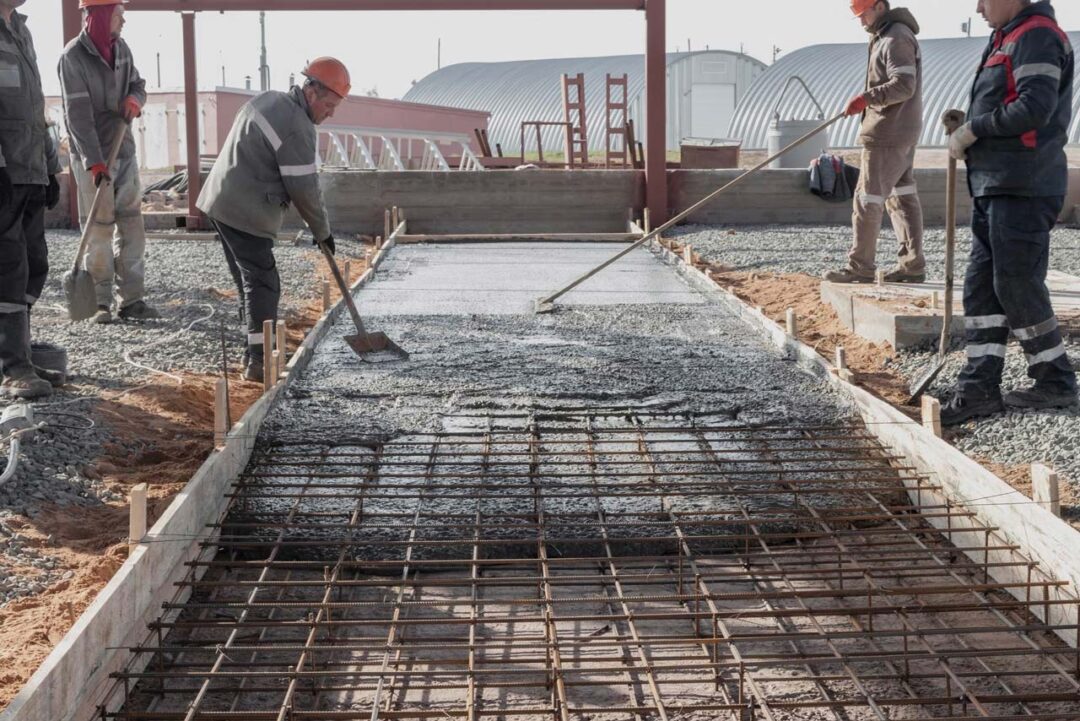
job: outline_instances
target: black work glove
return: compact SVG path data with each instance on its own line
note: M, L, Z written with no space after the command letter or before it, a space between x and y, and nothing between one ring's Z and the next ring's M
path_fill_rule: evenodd
M336 255L336 247L334 239L332 235L330 235L326 238L322 242L327 248L330 251L331 255ZM312 244L319 248L319 242L316 241Z
M13 200L13 186L9 175L7 171L6 167L0 167L0 207L4 207L10 205Z
M50 210L56 207L60 199L60 185L55 175L49 175L49 182L46 191L46 208Z

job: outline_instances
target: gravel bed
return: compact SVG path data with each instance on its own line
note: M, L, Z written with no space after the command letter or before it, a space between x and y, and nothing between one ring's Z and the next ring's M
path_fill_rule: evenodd
M48 236L51 268L48 285L33 313L32 328L35 342L50 342L68 350L70 383L46 400L34 404L36 420L50 424L29 443L24 443L17 475L0 488L0 605L20 596L38 592L63 576L44 549L27 548L9 523L16 516L34 519L43 503L85 506L122 501L123 497L109 490L90 467L111 437L106 429L94 425L87 414L101 393L118 392L155 378L169 383L169 379L125 361L125 356L147 367L173 372L214 373L221 368L221 329L224 324L230 363L238 364L244 336L238 320L237 300L220 294L234 287L218 242L149 240L147 247L147 301L162 311L162 320L101 326L68 322L60 279L71 265L80 239L73 231L51 231ZM316 295L313 280L319 258L311 249L282 243L275 250L282 282L284 310L296 310ZM0 446L0 464L6 463L7 443ZM360 246L348 243L350 256L361 254ZM0 398L0 411L11 402Z
M694 249L710 260L740 270L770 271L784 273L804 273L815 276L845 266L852 241L851 227L822 225L788 226L715 226L688 225L678 227L666 235L693 245ZM1080 276L1080 229L1062 226L1053 231L1050 262L1051 269ZM943 279L945 234L943 228L927 228L924 234L924 249L930 279ZM894 231L885 228L878 243L876 262L879 269L891 270L896 264L897 243ZM959 228L956 240L956 279L963 279L971 246L971 229Z
M851 229L844 226L682 226L671 234L681 242L689 243L707 259L736 269L817 275L844 265L851 238ZM1067 410L1048 412L1018 412L968 423L954 431L952 439L956 446L973 457L1005 465L1024 465L1036 462L1049 463L1080 494L1080 407ZM1080 277L1080 229L1059 226L1052 233L1050 268ZM935 357L933 348L897 352L890 363L910 381L922 374ZM1024 353L1015 341L1009 345L1002 391L1030 385ZM930 278L943 278L944 254L944 228L927 229L925 243ZM931 389L931 393L944 398L964 363L963 343L957 340L949 357L948 364ZM896 247L895 234L886 228L879 243L877 261L880 268L891 268ZM971 243L970 229L958 230L956 277L962 280ZM1080 369L1080 338L1067 338L1070 360Z

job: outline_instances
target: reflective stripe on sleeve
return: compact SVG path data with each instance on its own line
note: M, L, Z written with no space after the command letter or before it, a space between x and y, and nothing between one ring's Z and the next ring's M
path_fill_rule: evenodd
M271 145L275 154L281 146L281 140L267 119L261 113L253 109L251 111L252 118L263 134Z
M972 359L990 356L1005 358L1006 352L1006 346L1003 344L969 344L966 348L967 358Z
M1029 77L1045 76L1054 80L1060 82L1062 75L1061 68L1056 65L1048 63L1030 63L1015 68L1013 74L1016 81Z
M313 175L317 173L317 167L313 162L312 164L296 165L283 165L278 167L282 176L302 176Z

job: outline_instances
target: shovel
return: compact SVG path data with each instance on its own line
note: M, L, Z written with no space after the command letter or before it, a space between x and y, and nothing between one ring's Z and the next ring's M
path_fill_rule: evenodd
M111 179L105 179L97 188L94 198L83 227L80 245L76 254L72 269L63 275L62 284L65 293L70 320L76 322L91 318L97 311L96 283L90 274L81 266L87 247L91 229L96 220L103 194L108 189L111 193L112 183ZM127 124L120 127L110 150L106 165L110 170L117 157L127 130Z
M367 333L353 299L330 250L324 242L319 241L318 245L328 264L354 323L357 334L344 337L346 342L364 362L378 363L408 360L409 354L381 332Z
M907 404L914 405L942 371L945 365L950 344L953 307L955 236L957 205L957 160L950 157L948 163L946 197L945 291L943 323L939 344L939 352L934 364L915 380L910 389L911 396ZM965 122L965 114L958 110L948 110L943 116L942 120L949 136Z

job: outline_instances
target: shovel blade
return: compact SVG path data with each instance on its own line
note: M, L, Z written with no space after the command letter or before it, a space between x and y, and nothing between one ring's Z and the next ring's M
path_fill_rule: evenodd
M908 405L915 405L930 386L939 375L945 366L945 359L938 357L930 368L914 381L910 388L911 396L908 401Z
M410 355L398 346L381 331L364 335L351 335L345 337L345 341L362 360L373 363L380 363L407 360Z
M62 282L66 298L70 321L78 322L92 317L97 311L97 304L95 282L88 272L82 270L65 272Z

